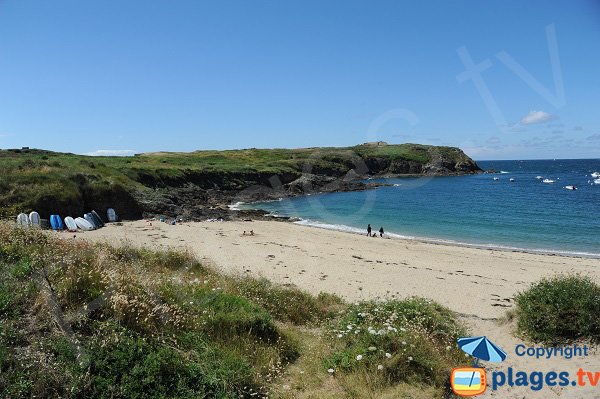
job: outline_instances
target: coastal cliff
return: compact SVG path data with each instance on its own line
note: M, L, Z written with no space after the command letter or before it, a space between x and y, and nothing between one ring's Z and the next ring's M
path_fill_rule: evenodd
M187 153L147 153L129 157L92 157L30 149L0 151L0 216L7 217L34 210L46 218L52 213L79 215L92 209L102 212L109 207L114 207L122 218L135 219L151 215L161 215L194 219L233 216L226 205L239 201L262 200L318 192L362 190L378 186L359 180L372 177L415 175L441 176L477 173L482 169L459 148L410 144L390 145L380 142L340 148L335 147L292 149L254 149L219 151L199 151Z

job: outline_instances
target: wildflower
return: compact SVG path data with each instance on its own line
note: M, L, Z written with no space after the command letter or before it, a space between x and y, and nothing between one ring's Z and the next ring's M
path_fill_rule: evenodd
M383 364L382 366L381 364L377 366L378 371L379 370L383 370L384 366L383 368Z
M337 337L337 338L341 338L344 336L342 334L338 334Z
M390 358L393 356L391 354L386 352L385 355L385 357L389 359Z
M409 356L408 359L410 361L414 360L412 359L414 358Z
M329 368L328 371L329 374L333 374L334 373L334 369L333 368Z
M372 352L375 351L376 351L376 347L375 346L371 346L367 349Z
M356 358L357 361L359 361L363 359L363 356L361 355L357 355Z

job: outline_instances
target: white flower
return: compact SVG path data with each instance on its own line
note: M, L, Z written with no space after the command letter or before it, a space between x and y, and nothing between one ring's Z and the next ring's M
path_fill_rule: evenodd
M389 353L385 353L385 357L389 359L390 358L393 356Z
M379 370L383 370L384 366L383 368L383 365L378 365L377 368Z
M333 374L334 373L334 369L332 368L330 368L327 370L329 374Z
M402 345L407 345L407 342L406 341L402 341Z
M414 360L412 359L414 358L409 356L408 359L410 361Z
M371 346L367 349L372 352L375 351L376 351L377 348L375 346Z
M352 326L351 325L347 325L347 329L350 330L352 330Z
M337 336L338 338L342 338L344 336L342 334L338 334Z
M359 361L363 359L363 356L361 355L357 355L356 358L357 361Z
M447 351L451 350L451 346L447 346L446 349Z

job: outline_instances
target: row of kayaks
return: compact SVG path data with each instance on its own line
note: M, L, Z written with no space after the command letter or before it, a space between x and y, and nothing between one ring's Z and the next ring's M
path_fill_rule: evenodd
M57 231L67 230L73 232L79 230L87 231L97 229L103 227L105 223L95 210L90 211L92 212L87 213L82 217L78 217L74 218L70 216L65 217L64 220L57 214L50 215L48 222L51 229ZM24 228L42 228L42 220L38 212L33 211L30 214L22 213L17 216L17 226ZM107 210L107 218L108 222L116 222L118 219L116 212L112 207Z

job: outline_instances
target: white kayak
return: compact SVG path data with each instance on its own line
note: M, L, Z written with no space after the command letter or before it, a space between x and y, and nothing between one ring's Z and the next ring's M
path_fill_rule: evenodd
M29 215L29 220L32 227L40 228L41 226L41 219L39 213L35 211L32 211Z
M550 179L545 179L544 178L543 183L550 184L555 182L554 180Z
M66 218L65 216L64 222L68 230L68 231L73 232L77 231L78 227L75 221L71 216L67 216Z
M75 220L76 226L80 229L85 231L94 230L94 226L88 221L85 219L81 217L77 217Z
M20 213L17 217L17 226L23 228L29 228L30 224L29 216L28 215L24 213Z
M116 222L118 218L117 219L117 215L114 209L112 208L108 208L107 211L107 220L110 222Z
M591 177L596 178L600 178L600 172L593 172L592 174L591 172Z
M573 185L568 185L564 187L565 189L570 190L577 190L577 187Z

